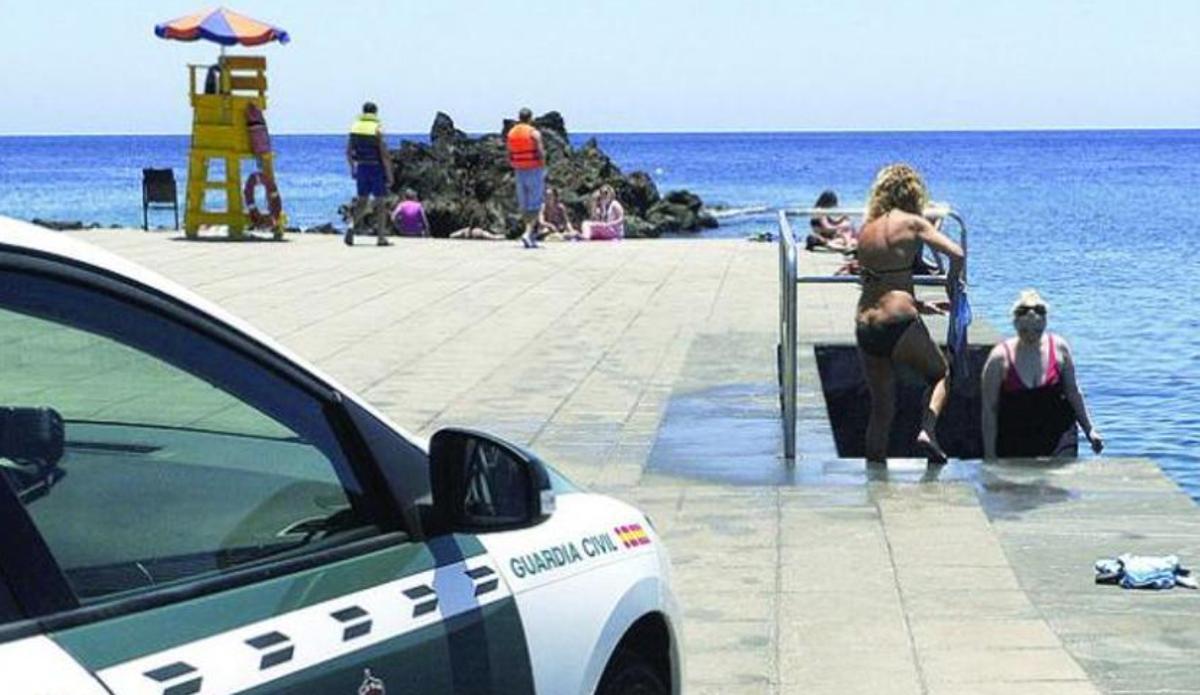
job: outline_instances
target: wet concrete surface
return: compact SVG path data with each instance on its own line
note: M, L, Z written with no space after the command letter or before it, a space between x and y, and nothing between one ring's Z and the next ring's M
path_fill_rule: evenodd
M774 404L776 393L773 384L731 384L671 396L646 467L653 472L737 485L779 485L788 483L789 470L779 455L780 427Z
M657 473L733 485L761 486L824 485L860 485L866 483L977 482L981 478L978 464L956 461L943 465L929 464L922 459L893 458L885 465L864 465L862 458L839 458L827 420L813 416L798 418L797 439L804 448L793 463L780 456L782 433L775 401L777 394L773 384L732 384L673 396L669 403L648 461L648 470Z
M971 485L989 517L1013 517L1046 505L1063 503L1080 497L1080 492L1054 483L1046 474L1076 464L1045 460L1007 461L1002 464L986 464L977 460L952 460L946 464L933 464L917 458L892 458L885 464L867 464L860 458L840 457L828 421L811 408L798 419L797 438L804 450L793 463L780 456L782 436L774 383L741 383L685 392L671 396L647 463L648 472L715 483L744 486L825 486L834 485L952 483Z
M782 435L775 375L763 367L773 335L708 337L697 335L664 410L642 481L665 487L679 484L797 491L806 510L875 510L885 538L916 658L915 681L901 669L882 682L867 674L861 683L833 686L814 674L806 692L849 692L870 682L874 692L1137 693L1200 693L1200 672L1191 665L1200 652L1200 637L1183 627L1200 616L1200 594L1179 591L1151 595L1093 583L1094 560L1123 552L1172 553L1200 559L1200 516L1192 503L1148 461L1014 460L995 463L956 459L940 467L915 458L891 458L887 465L868 466L860 458L840 457L812 345L802 345L798 353L799 391L796 462L781 459ZM854 548L866 525L849 525L824 512L803 529L789 525L779 568L784 573L799 569L787 556L787 542L805 542L809 560L872 563ZM679 535L676 546L702 542L708 534L732 534L718 511L730 508L728 502L714 510L704 533ZM957 508L978 510L984 520L980 526L957 521ZM882 627L874 616L863 633L880 640ZM858 621L847 607L840 620ZM696 561L682 557L685 572ZM770 507L763 498L752 504Z

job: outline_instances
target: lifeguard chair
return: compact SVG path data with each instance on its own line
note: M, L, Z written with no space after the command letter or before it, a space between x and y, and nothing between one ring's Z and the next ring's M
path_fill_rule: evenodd
M276 239L281 238L286 223L275 182L274 159L261 115L267 108L266 58L259 56L223 56L219 58L215 71L208 65L189 65L190 99L194 114L189 157L185 218L185 233L188 238L197 238L201 225L224 225L233 239L241 239L248 228L271 228ZM252 195L256 183L262 183L267 190L266 213L261 213L243 193ZM242 161L256 160L259 174L242 184ZM224 191L224 207L212 209L206 207L209 191ZM219 172L214 171L214 162L220 162ZM257 131L252 135L251 126Z

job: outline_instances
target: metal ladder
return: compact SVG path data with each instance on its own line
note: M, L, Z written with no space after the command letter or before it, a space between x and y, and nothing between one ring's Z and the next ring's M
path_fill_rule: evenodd
M862 217L865 208L854 208L814 208L778 210L779 242L779 339L776 352L777 374L784 447L783 455L788 465L794 465L796 454L797 342L798 308L797 301L797 284L857 284L861 282L858 275L809 276L797 276L797 248L790 221L793 218L810 218L817 215ZM932 207L927 209L927 214L953 221L959 229L959 243L966 257L968 236L966 223L959 213L948 207ZM915 286L945 286L945 278L941 276L917 276L912 279ZM964 257L962 280L966 280L966 262Z

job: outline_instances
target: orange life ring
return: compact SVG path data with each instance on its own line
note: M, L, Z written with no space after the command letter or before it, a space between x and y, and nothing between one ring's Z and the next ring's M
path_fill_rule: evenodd
M243 197L247 207L247 214L250 219L252 228L274 228L279 225L282 215L282 201L276 185L272 177L260 171L255 171L248 176L243 191ZM256 201L256 188L261 185L266 193L268 214L264 214L258 209Z

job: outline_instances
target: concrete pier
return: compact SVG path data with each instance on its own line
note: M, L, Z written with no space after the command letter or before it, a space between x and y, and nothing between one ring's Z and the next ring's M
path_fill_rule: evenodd
M736 240L669 240L553 245L526 251L515 243L399 239L391 248L345 247L333 236L290 237L285 243L185 242L160 233L98 230L71 234L159 271L240 315L364 396L404 426L423 435L449 424L481 427L531 447L578 483L635 502L648 512L670 548L675 568L674 584L685 606L686 693L977 694L1200 693L1200 594L1185 590L1134 592L1093 584L1092 563L1104 555L1177 553L1187 564L1200 561L1200 517L1194 504L1148 460L1090 459L1065 465L959 462L930 470L923 461L899 460L880 470L835 457L811 346L817 342L852 342L856 286L801 286L798 460L792 469L783 463L775 378L778 286L776 246ZM837 259L801 252L801 275L828 273Z

